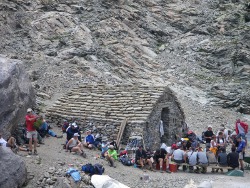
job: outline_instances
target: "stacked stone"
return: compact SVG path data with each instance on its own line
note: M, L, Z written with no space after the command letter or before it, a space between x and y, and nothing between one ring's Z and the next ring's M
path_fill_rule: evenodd
M101 84L97 85L84 85L73 89L55 103L48 111L48 117L52 122L59 123L66 119L71 122L77 118L77 123L82 129L87 128L90 123L95 126L102 135L108 136L111 140L115 140L119 131L121 123L127 117L127 123L122 140L126 142L131 133L138 128L141 128L142 134L147 135L149 130L154 137L147 136L153 138L154 142L160 143L159 137L159 122L161 118L161 112L163 108L168 107L169 109L170 116L178 120L173 123L169 122L174 133L179 131L176 127L180 127L184 117L183 113L176 98L170 89L166 87L160 86L134 85L106 85ZM148 142L152 142L150 139Z

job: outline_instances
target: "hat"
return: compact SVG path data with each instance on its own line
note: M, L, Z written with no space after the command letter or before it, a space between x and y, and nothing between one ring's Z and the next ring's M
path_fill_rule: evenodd
M28 108L27 111L27 113L34 111L30 108Z
M81 136L77 133L74 133L74 137L76 137Z
M114 149L114 146L113 145L109 145L108 149L109 148L110 149Z
M177 145L176 144L172 144L171 148L173 149L177 149Z
M91 130L87 130L86 132L90 132L91 134Z
M71 126L74 126L76 129L77 125L75 122L71 124L73 125Z
M211 124L210 126L209 124L208 128L212 128Z

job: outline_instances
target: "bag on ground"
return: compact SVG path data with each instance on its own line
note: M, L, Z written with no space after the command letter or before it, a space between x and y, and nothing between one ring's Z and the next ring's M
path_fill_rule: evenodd
M90 163L87 164L82 166L82 171L86 172L84 173L89 173L91 175L95 174L95 167Z
M95 165L94 163L95 173L95 174L102 175L104 173L105 169L103 166L103 165L96 163Z
M126 155L124 155L120 157L120 160L123 165L128 166L132 166L133 165L132 160Z

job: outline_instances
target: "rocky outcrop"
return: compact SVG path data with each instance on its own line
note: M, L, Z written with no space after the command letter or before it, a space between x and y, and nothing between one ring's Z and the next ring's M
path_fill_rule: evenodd
M27 176L27 172L25 164L21 158L17 155L16 155L8 148L0 146L0 164L1 174L0 183L0 187L5 188L10 188L10 187L14 188L21 187L26 181Z
M26 113L27 108L34 106L35 102L35 95L30 81L28 75L25 70L21 61L16 60L7 58L3 56L0 56L0 91L1 95L0 106L1 106L0 111L0 130L6 137L12 131L16 128L19 123L24 123L24 117Z
M233 108L244 113L249 113L249 79L250 75L249 66L249 38L250 28L248 0L230 1L217 0L213 1L203 0L189 0L185 1L179 0L118 0L66 0L62 1L50 0L36 0L32 1L14 0L2 0L0 4L0 21L4 23L0 28L0 53L23 60L26 64L32 80L42 102L52 100L67 91L71 88L84 82L92 83L103 82L111 84L128 83L175 83L203 90L210 99L211 104L220 105L226 108ZM217 93L235 93L232 88L236 91L237 95L223 96ZM214 85L219 85L219 91L213 89Z

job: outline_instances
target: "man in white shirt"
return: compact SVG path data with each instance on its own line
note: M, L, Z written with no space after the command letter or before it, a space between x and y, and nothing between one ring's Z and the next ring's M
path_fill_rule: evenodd
M179 168L179 165L177 164L185 163L186 161L186 155L184 151L180 149L180 147L177 148L179 149L174 150L172 157L173 157L175 164L176 162L178 167L176 168ZM186 166L183 166L183 171L184 171L186 170Z

